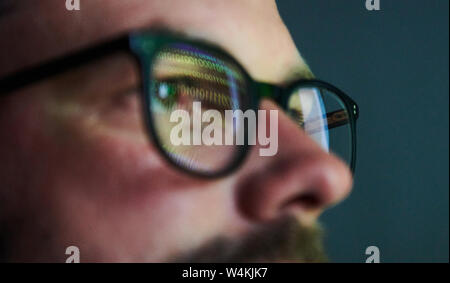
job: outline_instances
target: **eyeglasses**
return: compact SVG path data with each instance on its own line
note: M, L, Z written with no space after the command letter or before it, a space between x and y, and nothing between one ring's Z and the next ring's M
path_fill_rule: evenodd
M173 125L169 114L178 109L192 110L193 102L201 102L202 109L214 109L222 113L227 109L244 111L251 110L257 111L261 98L273 99L307 135L319 144L324 150L340 157L354 172L356 156L356 121L358 117L358 106L351 98L331 84L318 80L298 80L287 86L281 86L255 81L235 59L218 47L203 42L164 32L142 31L131 33L116 39L47 63L43 65L16 73L0 80L0 95L6 95L18 89L118 51L125 51L132 55L140 67L143 111L150 138L163 156L172 164L181 169L195 175L205 177L220 177L231 173L241 165L249 150L248 127L233 120L234 127L233 138L239 130L244 132L245 143L236 145L174 145L170 141L170 130Z

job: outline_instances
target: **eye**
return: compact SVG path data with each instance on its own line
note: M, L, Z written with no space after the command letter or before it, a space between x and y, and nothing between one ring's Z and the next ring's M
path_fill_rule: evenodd
M166 110L177 109L181 109L190 110L194 101L202 102L202 109L215 109L221 111L221 110L230 109L231 105L231 99L226 95L220 93L216 85L200 80L184 76L178 76L176 77L164 78L156 81L154 85L154 90L156 102Z
M177 92L177 85L167 80L163 81L160 81L156 82L154 88L155 96L160 104L166 108L170 108L174 107L178 97L179 96Z
M176 95L176 86L172 83L168 81L159 81L156 85L156 94L159 100L164 101L168 100L172 98Z

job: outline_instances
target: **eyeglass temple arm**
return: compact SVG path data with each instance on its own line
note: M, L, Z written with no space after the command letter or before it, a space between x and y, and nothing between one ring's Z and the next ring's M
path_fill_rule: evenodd
M342 109L336 111L330 112L327 113L327 121L328 127L329 129L341 126L346 124L349 123L349 118L346 110Z
M326 113L326 125L328 129L331 129L339 127L345 125L349 123L349 118L346 110L342 109L331 112ZM308 127L307 131L311 134L316 132L323 131L323 127L322 123L319 122L323 120L323 118L322 117L314 119L308 121ZM299 124L300 122L303 129L305 126L303 121L299 121Z

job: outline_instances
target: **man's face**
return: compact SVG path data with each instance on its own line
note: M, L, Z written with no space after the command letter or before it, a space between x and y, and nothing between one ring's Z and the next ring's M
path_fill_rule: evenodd
M179 171L167 163L149 140L142 119L138 89L139 79L137 66L127 53L118 53L22 89L0 100L0 157L0 230L6 260L22 261L65 261L65 248L72 245L79 247L82 261L166 261L183 259L202 260L305 260L313 258L304 251L317 244L313 229L316 219L325 208L341 200L349 193L352 181L349 169L337 158L325 152L280 110L278 117L278 153L272 157L258 156L258 145L254 146L242 167L230 176L215 180L200 179ZM68 12L62 0L42 1L11 1L11 6L0 18L1 53L0 78L20 69L94 44L129 31L144 28L162 28L219 45L237 59L254 79L279 84L309 76L309 71L278 14L274 1L248 0L185 1L177 0L81 1L81 11ZM259 109L278 110L278 106L268 100L263 100Z

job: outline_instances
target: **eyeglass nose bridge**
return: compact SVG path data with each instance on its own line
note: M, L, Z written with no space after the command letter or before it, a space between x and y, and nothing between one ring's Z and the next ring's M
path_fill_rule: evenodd
M284 90L283 88L269 83L261 82L255 82L256 95L257 97L258 102L264 98L273 100L274 101L278 104L283 107L283 101L282 99Z

